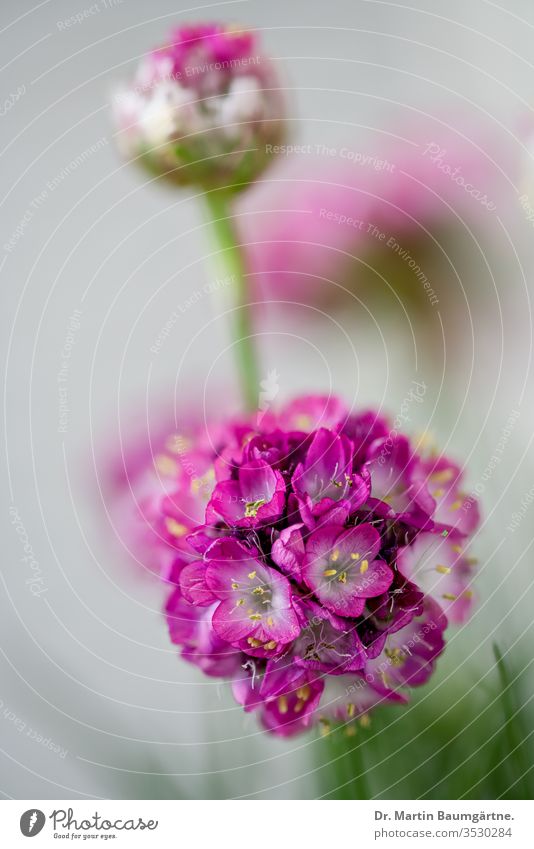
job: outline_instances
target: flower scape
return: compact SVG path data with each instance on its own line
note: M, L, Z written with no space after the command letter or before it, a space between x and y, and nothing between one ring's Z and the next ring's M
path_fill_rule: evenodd
M163 440L161 449L149 463L138 462L128 472L128 498L135 497L135 520L127 507L127 532L144 563L161 577L167 588L165 611L170 637L184 659L200 668L206 675L229 680L236 700L247 711L256 711L265 729L287 737L317 725L327 732L332 723L341 723L354 732L357 720L366 725L369 711L379 705L406 702L410 688L427 683L443 650L446 625L465 621L472 606L473 559L467 555L467 545L480 520L476 503L462 492L462 469L438 453L426 454L392 429L386 418L373 410L354 414L334 397L298 397L276 413L272 411L213 424L190 424Z

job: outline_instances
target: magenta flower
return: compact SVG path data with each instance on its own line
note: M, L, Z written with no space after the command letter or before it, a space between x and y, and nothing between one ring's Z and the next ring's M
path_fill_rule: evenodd
M285 106L278 80L271 62L259 52L255 34L225 24L215 23L180 27L172 30L166 44L144 57L131 84L116 95L113 104L120 149L127 159L137 159L151 171L165 175L178 184L196 184L209 188L246 185L258 175L269 162L269 145L277 144L283 139L285 131Z
M302 569L304 581L322 603L330 610L340 616L357 617L363 612L366 598L372 598L380 595L388 589L393 579L393 572L378 556L381 546L381 536L370 523L364 523L346 529L338 525L327 525L311 533L308 540Z
M218 483L208 506L208 515L215 523L221 519L233 527L251 528L271 523L281 516L285 502L285 485L282 475L263 459L255 459L240 466L235 480L229 479Z
M369 480L365 468L362 475L353 473L353 448L351 442L345 435L321 428L315 434L303 461L297 468L293 477L292 484L303 521L312 527L318 518L323 522L329 517L331 521L337 516L343 521L349 515L350 511L362 505L369 495Z
M165 609L171 639L185 659L209 675L229 679L236 699L248 711L256 711L265 729L284 736L296 734L320 722L325 729L330 722L351 723L381 704L407 701L409 689L427 682L444 647L447 621L464 622L472 603L473 561L465 552L479 519L476 504L461 494L461 469L445 457L422 457L405 437L389 438L390 426L386 418L369 410L357 415L348 412L339 400L316 397L298 399L277 412L210 426L190 425L186 434L172 434L164 441L153 471L137 463L127 483L132 496L150 507L141 512L135 503L131 536L133 549L142 538L144 552L149 548L169 591Z

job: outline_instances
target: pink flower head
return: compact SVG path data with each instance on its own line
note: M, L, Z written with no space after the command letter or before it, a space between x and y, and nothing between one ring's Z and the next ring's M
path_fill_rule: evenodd
M410 688L427 682L443 649L447 619L460 623L468 616L472 598L473 562L465 550L478 522L477 504L461 496L461 469L445 457L423 458L405 437L387 438L392 426L377 412L350 413L339 400L317 396L297 399L277 413L209 425L190 427L188 436L170 434L153 470L134 467L129 492L148 500L151 537L142 541L149 546L169 589L165 610L171 639L183 657L209 675L231 679L235 699L248 711L256 711L267 730L287 737L319 723L352 722L380 704L407 701ZM133 519L132 548L137 543L138 508ZM194 510L186 515L191 498Z
M242 242L248 249L248 264L259 295L269 298L302 302L320 302L340 294L342 289L359 290L370 266L394 278L396 287L412 256L418 263L418 245L433 248L427 232L435 233L437 227L463 223L478 216L487 222L507 202L508 188L501 170L504 163L511 166L519 179L519 166L511 144L495 127L486 127L468 115L444 113L436 118L415 119L391 127L389 133L375 133L371 144L356 139L334 147L327 155L320 145L301 145L270 173L270 177L241 199ZM422 287L414 273L409 276L411 291ZM372 287L381 285L379 275L370 275ZM432 292L422 294L432 300Z
M272 63L259 52L255 34L227 24L215 23L183 26L172 30L166 43L143 58L131 85L116 94L113 104L115 118L119 131L118 142L124 157L139 159L150 171L165 175L179 184L196 184L209 188L247 185L269 162L269 145L278 144L285 134L284 102Z

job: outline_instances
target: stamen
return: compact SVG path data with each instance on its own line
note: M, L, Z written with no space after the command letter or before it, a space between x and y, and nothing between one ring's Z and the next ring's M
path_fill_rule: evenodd
M455 595L451 593L443 593L441 597L447 600L453 601L457 600L458 597Z
M272 650L276 649L277 645L276 641L272 640L264 644L263 648L266 650Z
M311 694L311 690L310 686L306 684L302 687L298 688L296 691L297 698L305 702L309 699Z
M253 614L249 614L249 618L253 621L258 621L262 619L262 614L256 613L251 613Z
M172 475L177 474L178 468L176 462L171 458L166 455L162 454L155 459L155 464L156 468L161 474L166 475Z
M256 571L251 571L253 572L248 573L248 577L251 581L252 580L256 577Z
M438 482L448 482L452 478L454 473L452 469L445 469L434 473L430 475L430 480Z
M335 569L328 569L324 571L323 574L326 577L331 577L337 574L337 570Z
M320 722L319 728L321 736L326 736L330 733L331 727L329 720L323 717L319 717L319 724Z
M438 565L435 567L435 571L442 574L448 574L452 571L451 568L443 565Z
M245 507L245 514L244 514L246 518L256 518L258 511L263 504L265 504L265 499L259 499L252 502L246 502Z
M360 554L358 553L353 552L350 556L352 560L357 560L360 558Z
M367 559L363 560L360 566L360 573L363 574L368 570L369 564Z
M400 648L387 649L386 647L385 652L386 656L390 659L391 665L396 667L401 666L405 661L404 653Z
M288 711L288 705L287 698L284 694L278 698L277 703L278 701L278 707L281 714L286 714Z
M335 549L330 558L332 562L336 562L339 558L339 555L340 553L338 549Z
M339 576L338 578L338 582L345 584L347 579L347 574L344 570Z
M174 519L170 517L166 517L165 522L166 526L169 533L176 537L181 537L185 535L188 531L187 527L183 524L178 522Z

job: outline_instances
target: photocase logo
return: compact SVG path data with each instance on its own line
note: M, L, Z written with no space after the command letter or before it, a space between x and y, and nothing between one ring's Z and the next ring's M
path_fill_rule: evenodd
M46 818L44 813L37 809L30 809L23 813L20 819L20 829L23 835L27 837L32 837L40 833L45 824Z

